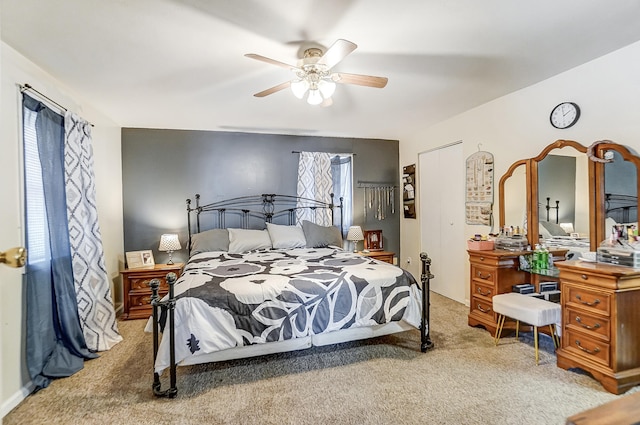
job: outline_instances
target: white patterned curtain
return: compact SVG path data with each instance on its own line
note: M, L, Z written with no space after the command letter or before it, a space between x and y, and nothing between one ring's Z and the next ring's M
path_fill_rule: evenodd
M330 195L333 191L333 182L331 168L331 154L322 152L301 152L299 160L297 190L297 196L329 203L331 199ZM306 209L298 210L297 217L298 224L302 224L302 220L307 220L320 225L330 226L333 225L330 211L324 208L314 210Z
M99 351L108 350L122 339L118 331L108 275L105 265L103 248L97 213L95 191L95 182L93 168L93 155L90 124L75 114L67 112L65 118L65 186L67 201L67 212L74 281L80 319L87 346L90 350Z

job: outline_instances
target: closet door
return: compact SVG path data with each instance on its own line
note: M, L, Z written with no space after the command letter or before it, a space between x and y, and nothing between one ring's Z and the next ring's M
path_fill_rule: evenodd
M419 154L419 209L421 232L421 251L426 251L432 260L431 270L435 277L430 283L432 291L462 303L465 303L467 261L464 228L464 209L465 174L462 142L424 152Z

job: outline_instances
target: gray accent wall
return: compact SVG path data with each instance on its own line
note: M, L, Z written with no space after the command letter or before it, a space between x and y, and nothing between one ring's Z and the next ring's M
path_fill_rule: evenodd
M384 249L400 255L400 190L396 190L396 211L380 221L369 214L364 222L364 189L358 186L358 181L392 183L399 187L399 160L398 141L393 140L302 136L184 130L122 128L122 159L124 242L125 251L153 250L156 264L168 261L167 253L157 251L161 233L178 233L183 249L172 254L174 261L185 261L187 257L186 243L187 233L186 198L193 199L196 193L201 195L202 204L235 197L269 193L295 195L299 154L291 151L312 151L355 154L353 167L354 191L353 222L367 230L383 230ZM359 250L364 247L360 241Z

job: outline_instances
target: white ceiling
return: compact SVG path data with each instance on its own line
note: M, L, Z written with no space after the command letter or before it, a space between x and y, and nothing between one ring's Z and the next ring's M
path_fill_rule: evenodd
M525 1L501 0L76 0L0 0L1 39L77 93L123 127L172 128L400 139L405 135L532 84L640 40L640 2L636 0L547 0ZM256 53L294 65L302 41L315 41L327 46L340 37L356 43L359 47L333 69L340 71L389 77L389 84L381 89L339 84L330 107L310 106L284 90L261 99L252 94L292 78L288 70L243 57L245 53Z

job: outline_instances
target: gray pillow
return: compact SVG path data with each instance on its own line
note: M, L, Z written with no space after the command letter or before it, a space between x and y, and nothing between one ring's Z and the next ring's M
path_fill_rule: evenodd
M217 251L228 251L229 247L229 234L227 229L213 229L191 235L191 255L197 254L202 252Z
M334 226L321 226L306 220L303 220L302 225L303 230L306 241L306 248L317 248L331 246L343 247L342 235L340 229Z
M548 231L551 236L566 236L568 235L564 229L559 225L551 222L545 222L541 221L540 224L542 226Z

